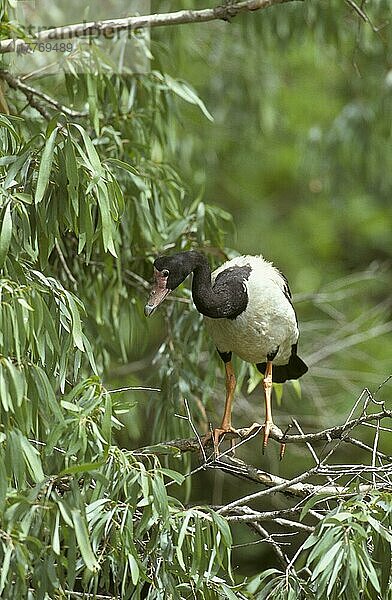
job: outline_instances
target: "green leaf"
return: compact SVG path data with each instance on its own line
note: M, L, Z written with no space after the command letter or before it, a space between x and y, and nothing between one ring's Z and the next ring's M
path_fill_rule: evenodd
M55 554L59 556L60 554L60 535L59 537L60 527L59 523L60 519L60 512L59 509L56 513L55 520L53 527L52 538L52 547Z
M13 365L13 363L8 359L4 359L4 365L8 370L10 377L10 383L12 384L9 388L13 390L13 397L17 406L21 406L23 400L26 392L26 382L23 373Z
M43 481L45 477L42 467L39 453L30 443L23 435L20 435L20 443L22 451L26 461L27 466L33 478L36 483Z
M108 192L107 187L101 183L99 184L97 195L101 218L102 228L102 234L104 250L110 252L114 257L118 257L117 256L115 249L112 235L114 227L110 212L110 208Z
M184 482L186 478L183 474L168 468L161 468L160 467L159 472L168 477L179 485L180 485Z
M8 480L7 473L2 455L0 453L0 513L2 513L4 508L7 495L8 487ZM6 438L5 434L0 434L0 443L2 443Z
M59 474L60 478L68 475L87 472L92 471L96 471L103 465L105 461L98 461L94 462L86 463L76 465L63 469Z
M222 589L225 593L226 595L225 597L229 600L238 600L238 596L224 583L222 583Z
M368 577L372 585L379 594L381 591L380 585L377 574L371 560L367 555L363 555L359 554L359 559L363 566L364 570Z
M7 582L7 580L10 564L11 559L13 552L13 547L10 541L6 546L4 551L4 543L3 546L3 557L1 569L0 582L0 595L1 595Z
M137 169L132 165L128 163L118 159L114 158L108 158L104 163L114 165L131 173L135 175L139 175L139 173Z
M41 202L44 196L49 180L53 159L56 138L57 136L58 128L56 127L52 132L50 136L45 145L44 149L42 153L36 188L35 195L35 203L37 204Z
M22 306L27 310L31 312L35 311L34 310L27 302L23 297L18 297L20 298L17 298L18 303Z
M65 155L66 173L68 181L67 188L68 193L71 200L72 206L77 216L79 212L79 196L78 198L79 180L78 167L75 154L73 143L70 135L69 134L65 146Z
M139 576L140 572L138 564L135 558L131 553L128 557L129 567L130 565L132 583L136 586L139 580Z
M8 391L8 387L6 379L4 373L4 368L0 363L0 400L2 405L5 412L13 411L12 399L11 398Z
M172 455L173 457L177 457L181 456L181 451L176 447L163 444L158 444L150 446L145 446L141 449L141 453L144 454Z
M102 421L102 434L107 444L111 444L111 436L112 414L112 403L111 399L110 394L107 394L105 400L104 415Z
M378 521L371 516L372 515L367 515L367 520L372 527L377 533L391 544L392 542L392 536L390 532Z
M337 576L342 566L344 554L344 548L342 548L339 552L335 557L333 569L329 577L327 592L327 598L331 596L330 595L336 582Z
M340 540L334 544L321 558L320 562L317 563L315 568L312 574L312 580L315 580L319 575L321 573L326 569L328 565L332 562L342 546L342 542Z
M82 516L79 509L72 509L71 513L75 532L79 548L84 562L86 566L90 571L95 572L99 569L99 564L92 550L89 538L89 535L85 520Z
M84 351L83 337L82 330L80 315L76 303L74 299L70 293L66 292L68 307L70 311L72 319L72 334L74 342L76 346L79 350Z
M95 173L99 177L104 177L104 170L102 166L100 158L90 138L85 131L81 126L74 123L73 126L77 128L80 133L82 137L91 166Z
M11 206L11 202L8 202L5 209L0 233L0 268L3 267L7 256L10 245L12 234L12 221Z
M189 521L193 516L193 511L189 510L186 514L181 527L176 546L176 553L178 561L182 569L186 572L186 567L184 561L182 549L182 546L184 542L185 536L187 533Z
M232 537L230 527L228 523L225 518L214 511L211 511L210 513L214 522L215 522L218 527L219 531L221 532L226 546L230 547L232 543Z
M167 87L177 95L187 102L198 106L202 112L210 121L214 121L213 117L206 107L204 103L198 96L194 90L186 83L182 81L174 79L166 74L164 78Z

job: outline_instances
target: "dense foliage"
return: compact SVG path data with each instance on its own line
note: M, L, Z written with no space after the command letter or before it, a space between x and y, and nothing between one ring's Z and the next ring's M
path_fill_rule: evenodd
M387 297L389 245L390 133L391 81L387 68L390 44L386 2L373 2L368 24L352 7L320 2L271 7L269 11L241 16L230 27L225 23L164 28L138 43L152 69L137 73L113 63L100 44L80 44L55 73L31 81L58 104L25 92L5 56L2 65L14 81L1 72L0 163L0 593L4 598L73 598L84 592L106 597L135 598L285 598L390 597L391 496L373 491L344 500L324 517L306 540L298 542L295 567L281 574L258 548L247 561L234 548L250 541L211 506L226 503L235 492L226 484L192 471L191 460L163 443L169 439L194 436L193 426L203 433L220 417L223 389L212 347L205 342L199 316L192 308L186 284L148 328L142 313L154 256L175 249L203 248L214 264L233 254L233 232L237 231L237 250L273 255L295 283L303 333L302 344L312 370L303 390L288 384L284 392L285 413L300 416L302 425L314 428L328 424L341 407L348 408L362 385L380 384L388 375L390 301ZM249 366L236 364L241 389L238 416L244 425L260 419L259 403L247 404L260 378ZM1 5L1 39L26 35L26 28L17 18L14 1ZM274 447L263 464L278 471ZM260 460L260 447L246 452L251 463ZM282 469L292 476L296 468L288 457ZM164 2L158 11L177 9L176 3ZM307 467L301 448L293 451ZM232 551L241 568L232 569ZM283 388L276 386L276 398L280 400Z

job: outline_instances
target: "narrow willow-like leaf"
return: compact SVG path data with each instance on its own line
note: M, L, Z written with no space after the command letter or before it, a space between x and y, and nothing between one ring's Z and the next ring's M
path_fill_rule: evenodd
M87 568L91 571L97 571L99 568L99 564L92 550L90 542L89 537L88 529L79 509L72 509L71 513L76 537L81 554L84 562Z
M191 104L197 105L205 116L211 121L214 121L213 117L206 107L203 101L199 97L196 93L188 84L183 81L177 80L173 78L166 74L164 80L169 89L177 95L187 102Z
M97 102L98 102L97 93L97 78L89 74L86 76L88 95L88 103L91 121L97 134L99 134L99 116Z
M226 596L225 597L229 600L238 600L238 597L226 584L222 583L222 589L224 592Z
M13 394L13 398L16 406L21 406L23 400L26 392L26 383L25 378L22 372L17 368L13 364L9 359L4 359L4 364L10 375L9 381L10 381Z
M321 559L316 565L312 574L312 580L314 580L318 577L320 573L324 572L330 564L335 558L338 553L342 547L342 542L338 541L323 555ZM328 572L332 571L329 567Z
M44 416L49 419L50 414L55 415L58 422L60 423L64 423L64 417L54 391L44 370L37 366L32 365L31 370L32 376L42 405L50 408L50 413Z
M378 521L373 517L371 515L367 515L367 520L372 527L377 533L391 544L392 544L392 536L390 532Z
M0 595L1 595L5 587L9 570L12 555L14 550L10 541L6 546L3 541L3 559L1 568L0 583Z
M370 558L367 554L363 553L363 555L359 554L359 559L362 564L364 570L376 592L381 593L380 583L378 579L377 573Z
M97 471L104 463L104 461L95 461L97 462L85 463L76 465L69 467L65 469L60 472L59 477L62 477L68 475L86 472L93 471Z
M105 176L104 175L104 170L102 166L100 158L90 138L82 127L74 123L73 126L77 128L81 135L83 140L88 157L92 167L95 172L95 174L101 177Z
M11 206L11 202L8 202L5 209L0 232L0 268L3 267L7 256L10 245L12 234L12 221Z
M181 567L185 572L186 567L183 556L182 547L184 542L185 536L188 531L188 525L190 520L193 516L193 513L190 509L186 514L183 521L177 541L176 548L176 554Z
M3 188L6 189L13 187L15 184L15 177L20 174L21 170L29 159L30 155L30 151L24 152L18 156L13 157L14 159L2 184Z
M66 575L67 585L69 589L73 589L75 583L76 577L76 570L78 555L77 550L77 546L75 536L69 532L67 538L66 543L68 548L67 555L67 568Z
M98 203L100 211L102 227L102 234L104 250L110 252L114 257L118 257L116 251L114 247L113 237L114 229L114 224L111 217L108 190L106 185L103 185L101 181L98 187Z
M49 180L52 165L56 139L58 130L57 126L52 132L49 137L45 144L44 149L42 153L36 188L35 195L35 203L37 204L41 202L44 196Z
M3 511L6 499L8 488L8 480L7 473L4 462L4 456L0 451L0 511Z
M25 458L28 469L34 480L37 483L41 482L45 477L42 466L39 453L22 434L20 437L20 443L23 454Z
M84 351L84 350L81 321L79 311L77 307L76 303L73 297L66 291L67 304L72 318L72 334L74 342L76 346L79 350Z
M9 412L9 411L13 412L12 400L9 394L8 389L7 381L5 377L4 367L0 363L0 400L2 405L5 412Z
M186 478L183 474L173 470L174 469L162 468L158 470L160 471L159 472L171 478L171 480L176 482L179 486L180 485L184 482Z
M213 511L211 511L211 515L214 522L217 526L219 530L222 534L226 547L230 547L232 543L232 537L230 528L228 523L224 517Z
M53 525L52 538L52 547L55 554L59 556L60 554L60 512L61 511L57 510L54 523Z
M139 576L140 572L137 560L135 558L132 554L129 554L128 558L131 574L132 583L136 586L139 580Z
M112 415L112 403L111 399L110 394L107 394L105 399L104 414L102 421L102 434L107 444L111 444L111 437Z
M74 147L72 141L70 134L67 138L65 145L65 156L66 172L68 180L67 188L69 196L71 200L72 206L77 216L79 213L79 196L78 198L79 180L78 167L76 159Z

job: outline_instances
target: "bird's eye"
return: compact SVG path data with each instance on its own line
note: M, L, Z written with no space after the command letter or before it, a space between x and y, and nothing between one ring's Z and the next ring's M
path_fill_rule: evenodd
M169 271L167 269L163 269L162 272L161 272L164 277L168 277L169 275Z

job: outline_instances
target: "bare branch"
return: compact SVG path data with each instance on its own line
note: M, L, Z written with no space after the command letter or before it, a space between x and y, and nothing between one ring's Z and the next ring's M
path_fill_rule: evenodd
M75 118L84 116L88 113L77 112L63 105L45 93L24 83L20 78L13 76L8 70L0 70L0 77L7 82L9 86L16 90L20 90L28 100L29 105L36 109L43 116L48 120L53 116L47 111L45 106L36 99L39 98L56 110L66 115L71 118Z
M44 30L40 32L33 38L34 42L44 42L59 39L69 39L83 37L93 37L121 31L132 31L143 28L152 28L164 26L179 25L193 23L202 23L217 20L229 21L242 12L252 12L268 8L273 5L295 1L293 0L244 0L242 1L199 10L184 10L173 12L129 17L125 18L81 23ZM0 53L19 52L29 51L29 43L24 39L7 39L0 42Z
M173 440L152 448L141 449L139 453L164 453L174 446L181 452L199 452L203 448L201 464L189 474L191 475L200 470L218 469L235 477L261 485L261 489L234 500L225 506L215 507L217 511L230 521L247 524L264 537L261 530L256 527L260 522L271 521L287 529L309 532L313 530L313 523L304 523L285 518L291 513L300 513L303 503L311 499L313 504L323 508L315 511L307 507L306 515L320 520L323 511L329 509L331 504L339 499L360 493L366 494L373 490L392 491L392 464L390 458L378 450L381 432L386 429L381 423L385 419L391 419L392 411L385 409L384 402L378 402L368 389L364 389L355 402L343 424L314 433L304 434L299 423L294 421L300 434L285 435L277 428L273 429L270 437L278 442L293 443L305 443L310 451L315 462L313 467L290 479L286 479L248 464L241 460L230 455L230 449L216 457L216 449L208 455L206 451L210 436L200 437L192 421L188 405L187 408L187 419L197 437L193 439ZM330 463L330 459L342 442L349 443L364 450L369 456L370 464L342 464ZM294 508L278 511L259 512L248 505L263 498L275 496L277 493L282 494L289 500L296 498L300 500ZM371 447L349 435L353 430L362 426L372 427L375 431L374 442ZM263 426L242 429L236 432L225 434L228 439L239 438L238 447L247 442L261 431ZM323 444L321 457L317 454L314 446L309 443L322 441L328 444ZM370 407L376 405L379 410L373 413L368 412ZM358 409L359 416L354 417Z
M293 443L303 443L307 444L313 442L339 440L363 447L367 447L359 441L347 436L348 432L360 425L367 425L376 422L376 423L385 418L392 419L392 411L385 408L380 412L362 415L357 418L351 419L342 425L333 427L317 432L305 434L295 434L285 435L276 428L271 430L269 438L281 443L282 441L286 444ZM175 447L181 452L196 452L200 450L200 443L198 438L191 438L189 439L178 439L162 442L162 454L165 453L163 446ZM249 433L250 427L239 428L236 432L229 432L225 435L225 439L230 439L237 438L244 440L250 437ZM391 458L382 453L383 458ZM252 429L252 438L256 430ZM136 451L143 452L143 448ZM373 453L373 448L368 449ZM263 426L259 426L261 431Z
M276 524L291 528L303 530L311 533L315 528L297 521L289 520L279 515L289 512L290 513L298 513L299 509L297 508L279 511L269 511L261 512L253 510L246 506L244 507L239 507L233 511L233 514L226 515L226 520L230 522L244 523L251 522L259 522L272 521Z
M235 507L242 506L256 499L278 492L283 492L289 496L304 498L320 495L337 496L348 496L354 493L366 493L376 486L369 484L363 484L359 486L356 492L349 491L347 486L332 485L328 484L318 485L304 482L313 476L322 473L321 468L317 465L296 477L289 480L280 477L253 467L238 459L223 457L215 461L210 465L215 468L219 468L238 477L239 472L246 475L248 479L255 482L263 484L268 488L245 496L228 504L221 508L218 512L225 514ZM327 471L322 474L329 474Z
M259 523L248 523L251 527L257 533L262 537L264 541L270 544L283 568L287 568L288 564L289 564L289 560L286 555L282 550L278 542L271 536L267 530L262 527Z

